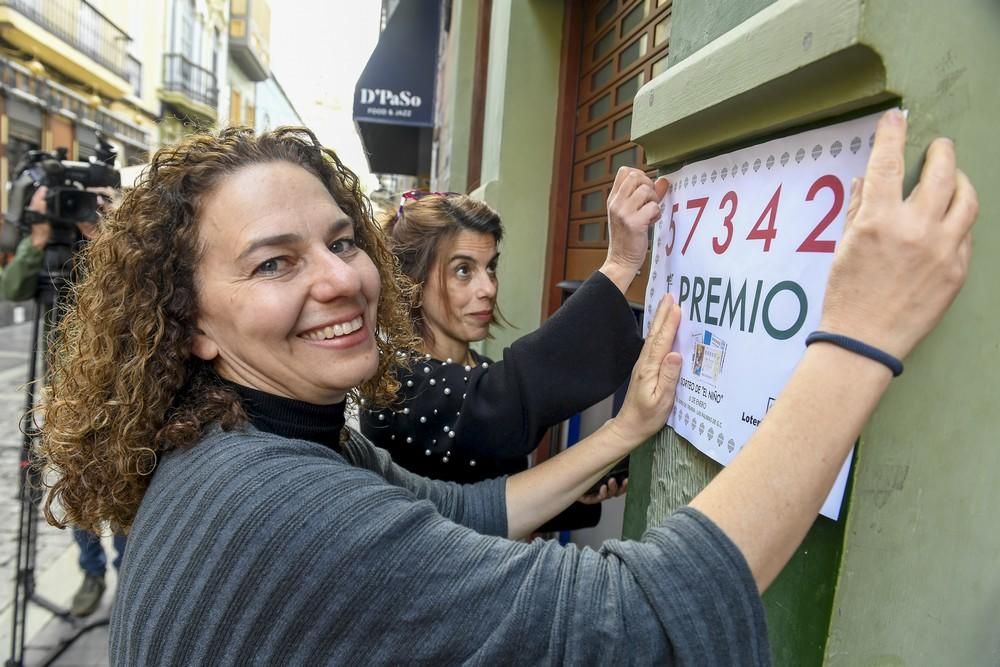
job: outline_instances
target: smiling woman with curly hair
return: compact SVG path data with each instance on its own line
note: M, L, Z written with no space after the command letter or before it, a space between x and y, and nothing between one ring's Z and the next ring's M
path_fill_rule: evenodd
M671 349L681 310L667 298L656 311L620 412L593 435L531 470L466 486L422 478L394 465L387 453L344 424L344 399L354 393L383 406L393 400L396 365L415 344L395 268L355 177L306 130L285 129L259 135L234 128L162 149L85 253L82 280L58 332L40 453L55 479L45 510L50 522L130 531L110 627L110 658L114 665L379 664L765 664L770 660L760 597L804 536L858 433L893 375L879 360L829 344L810 345L790 383L739 457L691 502L635 542L609 541L598 551L566 548L553 541L517 541L570 504L663 424L672 406L682 359ZM872 169L866 177L865 196L837 249L823 317L832 332L854 337L881 332L874 344L901 358L936 324L965 278L975 194L955 169L948 144L929 153L925 169L953 175L950 189L938 178L905 205L888 169ZM901 164L906 123L890 115L877 132L872 163Z
M207 197L226 177L249 166L285 162L298 165L320 180L354 225L355 242L374 260L383 297L379 302L378 370L355 391L382 405L392 400L399 383L393 378L398 357L388 352L413 342L401 280L357 180L332 151L321 150L312 132L302 129L283 129L257 138L248 130L232 129L217 137L197 136L180 145L159 150L139 182L102 224L102 233L88 247L82 263L88 270L75 291L75 306L62 321L53 355L53 398L46 406L45 453L47 463L59 474L45 503L46 517L57 526L73 523L98 533L105 522L120 528L130 526L160 454L193 445L214 421L229 429L244 420L244 411L234 389L221 383L211 364L191 353L198 318L197 266L205 250L199 239L197 220ZM64 510L64 516L55 516L57 506Z

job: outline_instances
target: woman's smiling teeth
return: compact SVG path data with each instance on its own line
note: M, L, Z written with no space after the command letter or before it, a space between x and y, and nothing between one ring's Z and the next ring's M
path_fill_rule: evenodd
M347 335L356 331L362 327L363 323L363 317L359 316L350 321L301 334L301 337L311 341L319 341Z

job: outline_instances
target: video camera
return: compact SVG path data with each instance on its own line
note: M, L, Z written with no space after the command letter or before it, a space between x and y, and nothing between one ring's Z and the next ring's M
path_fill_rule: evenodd
M15 168L15 176L9 187L7 210L4 214L5 225L0 236L0 251L13 252L22 238L31 234L31 224L46 222L51 224L52 232L46 248L40 284L51 282L49 278L66 277L72 254L81 237L77 227L78 222L98 222L99 208L99 195L86 189L102 187L120 188L121 176L114 166L117 155L114 147L99 135L97 155L86 162L66 160L67 150L61 147L53 153L36 150L27 152ZM37 189L43 186L47 187L45 216L29 210L30 202Z
M114 150L109 146L110 155L104 160L92 157L90 163L66 160L66 149L60 147L54 154L43 151L29 151L15 169L17 175L10 187L8 211L5 216L6 221L19 227L22 233L30 233L30 222L26 222L24 213L27 209L32 196L39 186L48 186L47 200L48 220L56 227L72 226L81 222L93 222L97 220L98 210L98 194L89 192L85 188L102 187L120 188L120 174L113 166L115 158Z

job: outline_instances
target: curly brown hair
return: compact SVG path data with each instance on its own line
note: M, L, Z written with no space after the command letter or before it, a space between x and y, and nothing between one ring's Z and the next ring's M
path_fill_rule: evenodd
M445 286L445 266L437 261L450 253L460 232L467 231L493 236L496 245L500 246L503 236L503 227L499 214L486 203L458 193L408 192L398 210L382 220L382 224L401 269L417 291L410 305L410 315L417 332L428 342L433 341L433 334L423 315L421 293L427 283L432 270L436 267L439 274L440 297L445 304L449 304L449 295ZM500 310L499 304L495 304L491 325L511 326Z
M120 531L130 527L160 454L196 444L208 427L216 423L229 430L246 422L236 394L224 386L210 365L191 354L197 319L196 267L200 258L198 219L204 199L228 176L250 165L284 161L303 167L321 180L342 210L354 220L356 241L378 268L381 286L375 335L380 360L375 375L350 395L381 407L391 404L399 387L395 375L404 358L396 352L418 344L408 316L409 290L354 174L307 129L288 127L257 135L249 128L228 128L216 134L198 134L156 152L136 185L102 223L98 237L80 254L81 277L51 344L51 385L44 413L40 463L54 480L44 506L47 521L62 528L71 523L98 533L107 524Z

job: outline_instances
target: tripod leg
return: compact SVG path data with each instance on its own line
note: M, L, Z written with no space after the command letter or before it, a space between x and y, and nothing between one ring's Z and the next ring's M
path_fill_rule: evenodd
M32 420L30 416L35 400L34 394L40 335L41 305L36 299L31 338L32 344L28 365L28 378L25 409L21 422L22 442L19 465L19 517L17 541L17 552L11 635L11 654L7 663L8 667L21 666L25 643L27 604L34 586L33 575L30 565L33 561L32 553L35 549L33 528L34 518L32 493L29 487L30 452L34 440Z
M26 642L25 638L27 606L31 584L27 579L27 554L28 550L26 524L29 520L26 505L24 484L22 479L19 492L20 500L17 549L15 586L12 610L11 645L10 657L6 663L7 667L18 667L22 666L24 647Z
M45 349L43 337L50 328L57 307L36 297L32 332L24 413L21 420L22 442L19 465L19 514L15 584L12 610L11 653L5 667L22 667L26 642L28 601L33 602L60 618L69 619L70 615L68 611L37 595L35 589L35 566L37 551L38 507L43 495L39 473L33 464L33 450L39 435L38 429L32 417L32 411L36 403L36 386L39 375L37 371L39 362L45 365L40 352Z

